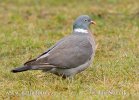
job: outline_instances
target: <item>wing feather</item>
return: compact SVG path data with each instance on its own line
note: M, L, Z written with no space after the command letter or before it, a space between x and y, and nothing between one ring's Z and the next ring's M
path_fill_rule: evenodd
M35 65L41 64L39 65L43 64L42 65L46 63L47 64L48 64L61 68L72 68L77 67L82 64L84 64L87 60L91 59L91 58L93 51L92 46L86 35L82 36L75 35L71 35L67 37L58 42L57 44L49 49L44 53L35 59L27 62L28 63L24 63L26 64Z

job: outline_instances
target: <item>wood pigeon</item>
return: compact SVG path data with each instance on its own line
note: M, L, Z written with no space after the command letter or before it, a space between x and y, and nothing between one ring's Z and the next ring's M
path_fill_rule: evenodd
M21 72L29 70L41 70L44 72L49 72L55 74L64 78L71 77L80 72L86 69L91 63L94 57L95 53L95 41L90 30L90 24L95 24L95 22L87 15L82 15L78 17L73 24L73 30L72 32L69 36L65 37L58 42L53 46L49 48L46 52L43 53L39 56L32 60L28 61L22 66L18 68L13 69L12 72L14 73Z

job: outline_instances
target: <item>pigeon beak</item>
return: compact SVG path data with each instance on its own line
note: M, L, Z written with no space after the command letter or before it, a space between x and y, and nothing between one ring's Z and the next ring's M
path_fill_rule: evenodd
M91 20L91 24L97 25L96 24L96 22L92 21Z

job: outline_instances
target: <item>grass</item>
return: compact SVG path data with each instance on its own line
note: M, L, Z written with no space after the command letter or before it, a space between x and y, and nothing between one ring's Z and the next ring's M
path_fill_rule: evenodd
M61 99L75 99L79 100L82 99L87 100L94 99L98 100L99 99L116 99L135 100L139 99L139 7L138 0L95 0L93 1L89 0L85 0L81 2L78 0L72 0L69 2L65 0L40 0L5 0L0 2L0 74L0 99L7 99L16 100L23 99L32 100L36 99L36 98L40 100L45 99ZM48 73L43 73L40 71L30 71L22 73L16 74L11 73L10 70L15 67L21 65L28 60L37 56L48 48L54 44L61 38L69 34L72 30L72 23L76 17L83 14L88 14L96 21L97 25L90 28L94 31L94 35L98 46L93 64L86 70L79 74L72 80L64 80L52 74Z

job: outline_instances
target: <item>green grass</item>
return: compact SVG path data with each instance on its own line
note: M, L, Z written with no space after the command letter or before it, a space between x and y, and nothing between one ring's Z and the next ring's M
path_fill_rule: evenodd
M139 99L139 7L138 0L85 0L81 2L80 0L70 0L70 2L63 0L7 0L0 1L0 74L0 99L9 99L16 100L23 99L32 100L36 98L40 100L45 99L59 99L57 100L65 99L74 100L72 99L82 100L80 99L89 100L94 99L98 100L109 99L109 100L114 99L136 100ZM86 70L79 74L74 77L74 80L64 80L52 74L48 73L43 73L40 71L29 71L22 73L14 74L10 72L11 69L17 66L21 65L28 60L37 56L44 51L54 44L61 38L69 34L72 30L72 23L76 17L83 14L88 14L96 21L97 25L90 28L94 31L94 35L98 46L93 64Z

